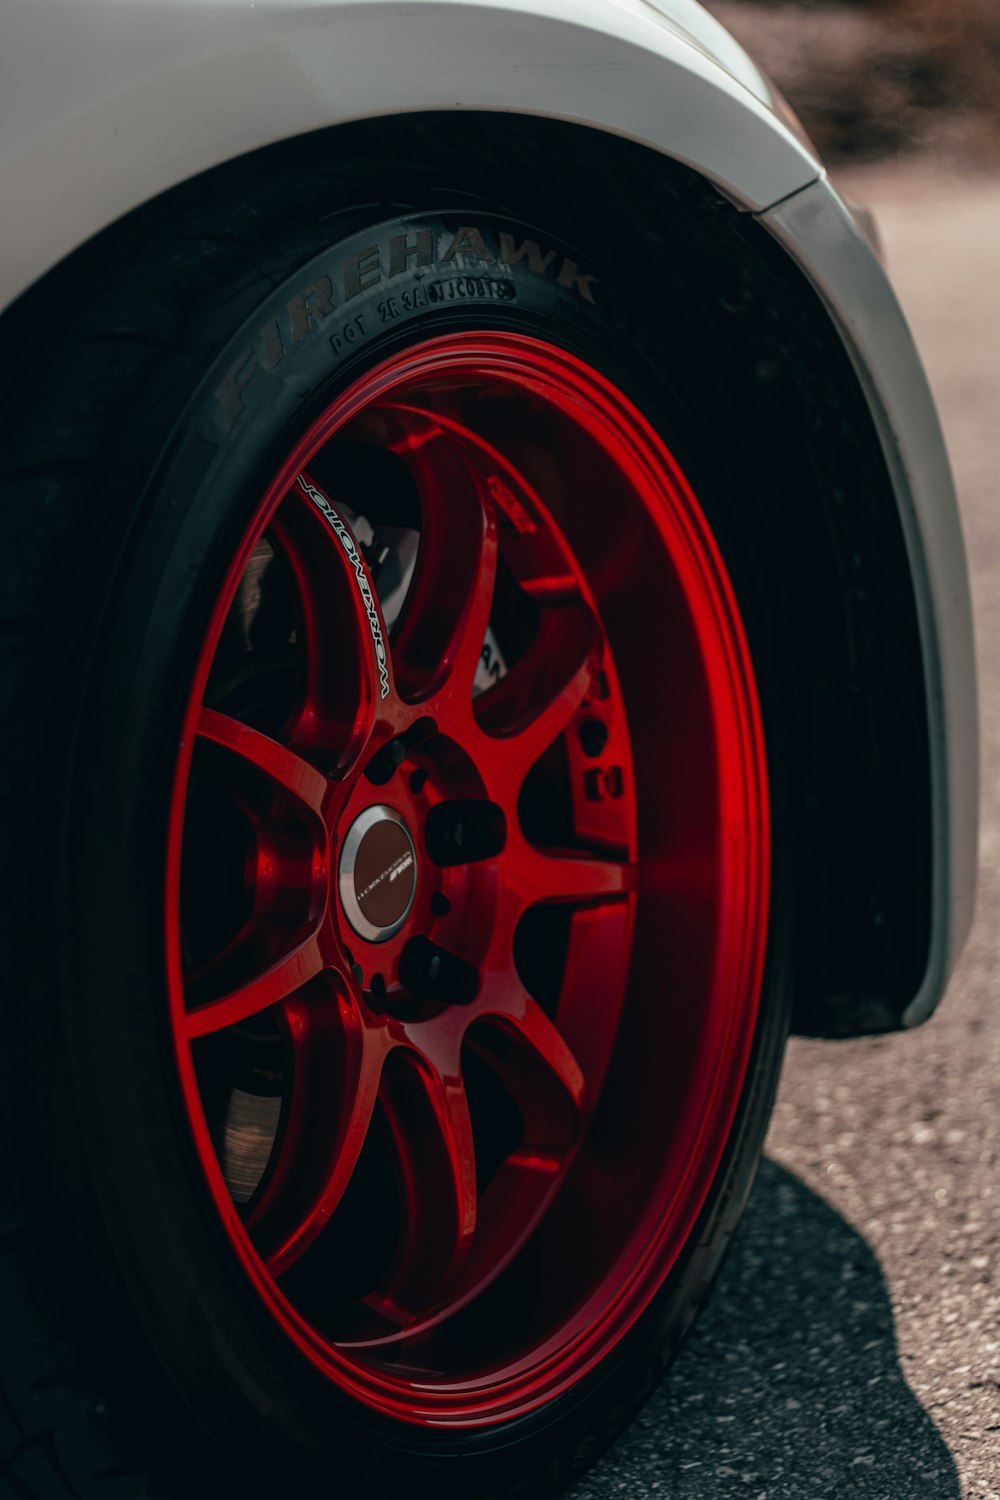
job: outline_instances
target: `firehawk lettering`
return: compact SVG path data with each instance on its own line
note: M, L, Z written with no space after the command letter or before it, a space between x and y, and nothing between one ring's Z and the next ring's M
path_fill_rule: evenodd
M340 266L336 280L327 272L319 275L285 303L285 309L267 321L228 371L215 392L227 431L231 431L246 409L246 389L261 371L272 372L308 336L326 329L330 318L341 305L413 269L424 270L436 265L453 270L475 260L482 264L521 268L540 278L554 278L556 284L595 306L598 277L583 271L575 261L529 237L521 240L509 230L485 232L476 225L463 225L454 230L423 228L389 237L387 242L371 244L352 254ZM513 282L486 277L443 283L449 290L429 288L429 300L453 300L457 297L515 298ZM357 318L329 336L336 354L367 330ZM490 241L499 246L499 257Z
M300 488L322 514L341 543L354 570L359 590L365 607L380 679L380 696L383 700L389 694L388 657L376 603L362 558L358 551L353 535L326 496L301 474L296 478Z

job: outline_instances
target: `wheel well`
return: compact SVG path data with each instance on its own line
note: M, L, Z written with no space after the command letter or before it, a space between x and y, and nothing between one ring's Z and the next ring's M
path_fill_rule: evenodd
M667 344L684 344L683 382L675 365L663 373L696 439L702 436L718 478L740 502L733 534L765 582L783 734L778 773L786 783L799 911L796 1030L830 1036L894 1029L924 976L930 936L931 845L928 725L921 648L908 561L896 501L871 415L841 339L813 289L758 220L738 210L697 173L632 142L576 125L524 116L454 113L361 122L266 149L179 186L110 227L37 283L0 318L0 337L14 349L23 319L36 331L99 273L107 245L147 231L182 201L236 189L247 195L266 174L335 171L337 160L377 162L387 208L411 199L416 179L427 197L455 201L454 183L468 184L467 201L508 209L521 221L552 224L625 285L636 318ZM726 443L702 431L705 411L725 412Z

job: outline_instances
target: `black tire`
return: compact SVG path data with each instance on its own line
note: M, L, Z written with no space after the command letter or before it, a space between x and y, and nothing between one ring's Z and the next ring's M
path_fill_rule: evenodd
M0 835L3 1094L9 1105L2 1158L8 1216L0 1244L4 1297L0 1473L12 1493L34 1498L206 1494L210 1483L276 1496L427 1491L454 1497L548 1494L585 1469L625 1424L674 1354L705 1298L745 1205L759 1157L787 1031L792 942L788 891L775 885L761 1018L747 1081L722 1168L696 1231L661 1293L607 1361L561 1397L513 1424L457 1436L395 1425L347 1402L285 1345L241 1277L210 1205L187 1137L162 1002L162 938L158 920L164 809L191 665L221 573L241 528L253 477L329 385L416 335L479 324L533 331L588 356L665 425L681 421L673 389L683 379L658 331L632 319L622 288L564 241L573 226L524 227L503 205L471 203L464 189L399 188L400 172L361 167L239 180L188 192L105 242L6 331L17 338L18 380L6 399L0 477L4 737L0 754ZM780 686L770 669L766 573L723 504L707 433L670 435L720 536L752 640L772 764L781 759ZM461 246L438 297L428 300L420 247L426 233ZM544 247L504 266L479 254L503 232ZM387 288L368 249L394 240L404 263ZM788 848L780 802L772 837Z

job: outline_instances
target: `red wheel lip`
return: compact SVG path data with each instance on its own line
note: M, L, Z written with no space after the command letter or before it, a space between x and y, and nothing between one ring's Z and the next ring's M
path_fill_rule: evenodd
M191 689L180 738L167 841L166 880L168 919L166 970L181 1086L201 1167L239 1263L263 1302L303 1355L339 1388L374 1411L417 1426L477 1427L495 1424L536 1409L576 1384L628 1332L658 1292L694 1228L729 1139L753 1044L765 957L770 885L769 809L764 738L750 653L732 587L713 536L686 479L652 426L607 378L559 346L519 333L483 332L441 335L390 357L352 383L299 438L271 481L228 571L227 582L215 605ZM405 382L442 370L451 376L464 369L525 385L547 398L554 392L588 407L623 466L633 470L636 484L670 498L654 513L676 567L685 572L685 587L700 640L712 659L707 671L717 734L723 849L720 854L721 919L713 991L741 992L742 1002L730 1005L717 1039L729 1065L718 1069L684 1178L674 1196L685 1203L683 1215L655 1211L661 1223L627 1277L610 1295L603 1282L574 1318L578 1332L567 1340L562 1329L499 1379L489 1373L419 1389L413 1381L393 1383L324 1342L277 1287L254 1248L231 1200L208 1137L189 1048L176 1021L184 1006L180 950L171 922L180 886L183 802L190 771L197 721L216 642L252 547L298 474L322 446L363 408ZM702 1190L690 1192L694 1177Z

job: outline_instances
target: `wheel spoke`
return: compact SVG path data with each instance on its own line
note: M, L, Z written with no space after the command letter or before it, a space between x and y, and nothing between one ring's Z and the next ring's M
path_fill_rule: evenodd
M208 708L201 708L196 734L202 744L215 746L229 752L239 764L256 772L308 810L315 820L321 819L323 804L328 788L327 779L305 760L273 739L230 716Z
M503 740L503 758L510 774L520 785L528 771L569 725L590 690L597 668L598 630L590 608L580 601L546 607L542 612L538 632L526 655L476 704L476 718L485 733Z
M456 1311L500 1274L524 1245L539 1222L560 1179L565 1160L529 1149L518 1149L509 1156L489 1183L480 1201L476 1242L463 1268L462 1276L451 1292L450 1305L439 1310L438 1321Z
M288 951L245 980L236 983L224 993L211 999L200 1000L197 993L216 972L213 968L194 987L194 1001L185 1015L185 1030L190 1039L201 1037L243 1021L292 995L322 971L323 963L315 932L310 932ZM253 955L243 950L231 956L236 963L252 961ZM226 964L227 973L232 965Z
M353 1175L373 1117L384 1053L380 1038L364 1029L344 982L337 977L335 994L300 993L282 1003L281 1022L292 1050L291 1086L284 1106L278 1146L263 1186L249 1213L247 1227L272 1276L280 1276L308 1249L335 1212Z
M447 684L458 697L471 702L472 687L491 613L498 560L497 526L493 501L471 454L461 448L439 426L416 413L399 412L405 435L397 439L396 450L405 458L418 488L421 510L421 538L413 580L395 634L392 654L403 696L424 699Z
M505 535L503 549L504 560L522 590L536 601L540 607L581 603L579 581L562 545L545 526Z
M625 992L633 917L630 902L588 907L573 912L565 965L555 1015L558 1029L582 1070L592 1097L600 1091L610 1059Z
M519 1107L524 1124L524 1135L518 1155L529 1168L533 1160L544 1171L547 1164L560 1165L569 1149L579 1140L588 1106L589 1087L579 1063L559 1029L540 1006L510 974L492 976L477 1015L477 1024L468 1039L478 1047Z
M544 850L522 842L516 852L511 850L505 863L505 881L518 895L522 909L537 902L571 904L606 902L622 898L635 889L637 876L634 864L597 855L560 850Z
M296 588L301 658L299 701L286 731L292 744L328 760L342 773L351 767L368 743L385 704L393 698L392 668L384 623L367 563L345 520L323 490L304 472L296 480L272 521L269 534L291 569Z
M393 1057L407 1059L394 1084L381 1090L401 1167L405 1231L401 1250L387 1281L377 1294L364 1298L368 1319L349 1342L359 1347L377 1347L422 1334L451 1316L501 1271L529 1236L558 1182L568 1156L582 1140L588 1101L587 1084L563 1037L538 1005L507 975L495 974L488 987L487 1000L463 1039L494 1073L516 1104L524 1126L521 1141L498 1168L478 1203L471 1121L457 1056L447 1067L401 1047ZM445 1055L454 1044L454 1032L446 1029Z
M221 904L237 917L226 930L215 929L210 939L195 940L185 981L188 1008L185 1024L188 1037L196 1038L248 1019L301 987L322 968L317 936L329 899L329 840L322 813L328 787L326 778L295 753L229 715L202 708L197 725L197 769L206 784L223 788L243 823L243 833L231 831L221 849L210 825L199 852L184 870L185 910L181 926L198 928L201 916ZM192 836L205 812L202 803L188 808Z
M386 1064L381 1095L397 1158L403 1229L395 1261L377 1295L367 1299L371 1311L393 1323L404 1324L435 1301L443 1292L457 1272L472 1243L476 1228L477 1202L475 1154L469 1110L457 1047L444 1066L405 1046L397 1049Z
M517 1103L525 1128L520 1144L499 1167L476 1206L474 1232L465 1237L447 1272L432 1284L440 1299L435 1305L421 1285L422 1313L415 1318L405 1316L397 1284L390 1295L365 1299L378 1320L357 1343L371 1347L391 1344L404 1335L420 1335L453 1315L502 1271L533 1231L559 1181L567 1156L582 1139L586 1094L583 1076L562 1038L535 1002L520 990L514 997L507 993L503 1011L495 1011L469 1033L466 1040L496 1074ZM411 1234L428 1234L429 1226L418 1218L411 1227Z

